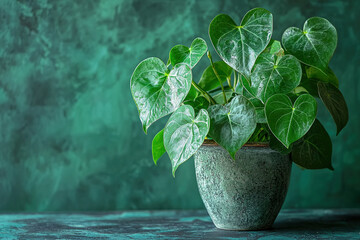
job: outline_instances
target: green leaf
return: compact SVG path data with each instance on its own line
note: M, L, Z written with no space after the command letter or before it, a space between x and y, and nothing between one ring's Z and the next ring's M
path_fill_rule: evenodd
M345 127L348 121L349 116L347 105L343 96L339 89L337 88L333 85L329 83L318 82L318 92L321 99L326 107L330 113L336 124L337 130L337 135L339 134L341 130Z
M224 97L223 98L223 93L221 92L218 93L213 96L213 98L217 104L221 104L221 105L225 104ZM226 98L229 102L229 100L232 96L233 92L231 91L225 91Z
M194 108L196 115L201 109L205 109L206 110L209 106L209 102L205 97L201 96L199 96L194 100L190 100L184 101L184 104L192 106Z
M279 41L275 40L270 40L269 44L268 45L263 52L264 54L264 52L272 54L277 54L282 50L281 43Z
M187 95L184 100L184 101L193 100L194 100L198 97L199 93L193 85L191 85L191 87Z
M317 112L317 103L315 99L311 95L307 94L300 95L297 99L293 105L289 97L283 94L276 94L269 98L265 105L265 112L269 127L272 133L277 137L279 141L283 143L285 147L289 148L290 144L294 142L304 136L311 126L315 119Z
M147 130L152 123L176 110L184 99L189 91L191 86L192 76L191 70L187 64L176 64L169 73L165 64L160 59L152 57L154 58L149 58L141 62L136 68L131 78L131 89L132 95L138 109L144 132L147 133Z
M257 60L253 71L251 74L251 81L250 92L251 92L264 103L265 103L268 98L277 93L287 93L291 91L296 88L299 84L301 80L302 72L301 65L295 57L291 55L286 55L282 57L277 60L276 56L272 54L268 53L262 53Z
M288 28L283 34L282 38L282 42L286 51L293 55L302 62L310 66L315 67L324 72L326 72L328 67L329 62L336 48L337 44L337 33L335 27L327 20L323 18L317 17L312 17L307 20L304 25L303 30L295 27Z
M270 148L281 153L282 154L287 154L291 153L293 144L290 145L289 148L286 148L271 132L270 135L270 139L269 144Z
M325 72L321 71L314 67L305 67L306 71L306 74L309 79L314 79L319 80L324 82L328 82L332 84L337 87L339 86L339 81L335 74L334 73L330 68L327 68Z
M240 80L240 81L242 84L243 88L243 92L244 96L249 97L247 98L251 97L256 98L255 94L252 92L251 87L249 80L245 78L245 77L241 75Z
M183 105L174 112L169 119L164 131L164 145L167 152L170 158L172 165L172 172L175 177L175 172L179 165L180 165L190 158L198 149L202 144L209 130L209 116L207 110L201 109L196 117L194 110L191 106L187 105Z
M198 84L203 90L208 91L215 89L220 86L219 80L217 78L213 70L212 66L208 66L203 73L200 80ZM222 82L222 83L227 81L227 79L231 77L232 72L232 68L222 61L214 62L214 66Z
M164 145L163 137L164 129L161 130L161 131L156 134L152 142L152 154L154 163L157 164L157 162L160 158L166 151Z
M209 134L216 142L227 150L234 159L236 153L248 140L250 138L256 127L256 114L255 109L251 102L242 96L235 96L231 102L223 106L221 105L214 105L210 106L208 110L210 117L210 127Z
M222 60L234 69L244 75L248 78L250 76L251 70L258 56L267 46L271 38L273 27L273 18L270 12L261 8L255 8L246 13L239 26L227 15L221 14L215 17L210 24L209 29L209 35L213 45Z
M185 63L189 65L191 69L192 68L197 64L202 57L207 51L207 46L205 41L201 38L197 38L193 40L193 41L190 48L187 47L182 45L177 45L172 48L169 55L171 64L172 65L174 66L179 63Z
M308 132L303 138L298 141L294 143L292 153L292 160L297 164L304 168L309 169L318 169L327 168L334 170L331 163L332 149L332 143L330 138L327 132L320 122L321 121L316 120Z
M254 105L256 113L256 122L259 123L267 123L267 121L266 119L264 105L259 99L252 97L247 99Z

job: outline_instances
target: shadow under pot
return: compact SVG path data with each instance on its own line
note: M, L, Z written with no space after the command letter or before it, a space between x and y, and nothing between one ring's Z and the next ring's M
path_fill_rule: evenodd
M270 228L274 222L281 208L286 196L290 177L292 164L289 155L284 155L273 150L267 144L251 144L245 145L236 153L235 160L231 158L228 152L213 141L206 141L200 148L195 155L195 161L196 177L200 194L207 210L213 222L217 228L228 230L258 230Z

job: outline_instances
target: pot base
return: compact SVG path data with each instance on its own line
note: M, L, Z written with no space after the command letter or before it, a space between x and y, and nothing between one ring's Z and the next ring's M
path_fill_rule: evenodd
M240 227L232 228L228 228L220 226L218 226L215 224L214 224L216 228L223 230L230 231L263 231L272 229L272 225L265 227L256 227L246 228Z
M203 145L195 155L195 160L196 176L201 197L208 212L212 220L217 228L227 230L261 230L271 228L280 210L286 196L291 170L292 163L288 155L284 155L272 150L268 147L244 147L240 149L233 160L227 152L222 147L214 145Z

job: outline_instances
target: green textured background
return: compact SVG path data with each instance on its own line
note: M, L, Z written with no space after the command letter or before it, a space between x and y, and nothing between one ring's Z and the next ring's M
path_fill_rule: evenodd
M360 43L360 3L356 1L283 1L277 0L219 1L147 1L143 0L113 1L72 0L64 1L30 1L0 0L0 211L112 210L119 209L184 209L203 208L195 180L193 160L189 161L179 168L176 179L172 178L169 161L165 156L156 167L151 158L151 139L164 125L166 118L150 127L148 137L143 133L129 89L129 83L132 72L140 61L151 56L157 56L166 61L168 52L173 45L180 44L189 45L194 37L201 36L210 44L207 29L212 18L220 13L228 13L238 22L248 9L260 6L270 10L274 15L274 38L279 39L286 28L292 26L301 26L308 17L317 16L325 17L333 23L338 30L339 42L336 53L330 64L340 80L340 87L348 103L350 112L350 123L339 136L335 138L335 126L325 108L319 108L320 118L332 137L334 146L333 157L334 173L328 170L304 171L294 165L289 192L284 207L294 208L360 207L360 110ZM194 74L197 80L206 63L204 58Z

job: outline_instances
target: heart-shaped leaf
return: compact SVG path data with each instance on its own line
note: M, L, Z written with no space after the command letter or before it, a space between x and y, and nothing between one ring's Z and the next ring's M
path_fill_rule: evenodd
M304 25L303 30L295 27L288 28L283 34L282 38L282 42L286 51L293 55L302 62L306 64L317 68L324 72L326 72L330 60L336 48L337 44L337 33L335 27L327 20L323 18L317 17L312 17L307 20Z
M297 99L293 105L289 97L283 94L276 94L269 98L265 105L265 112L269 127L273 134L277 137L279 141L283 143L285 147L289 148L290 144L303 137L310 128L314 121L317 113L317 103L315 99L311 95L307 94L300 95Z
M208 91L215 89L220 86L220 85L219 81L214 72L212 66L208 66L203 73L200 80L198 84L203 90ZM222 82L222 83L227 81L227 79L231 77L232 72L232 68L222 61L214 62L214 66Z
M160 59L152 57L141 62L136 68L131 78L131 92L139 112L140 120L141 120L144 132L146 133L148 128L152 123L165 116L171 113L178 108L188 93L191 86L192 76L191 70L187 64L176 64L169 73L165 64Z
M301 80L302 72L301 65L295 57L291 55L286 55L282 57L278 58L274 55L269 53L262 53L257 60L253 71L251 74L251 81L250 92L251 92L264 103L265 103L268 98L277 93L287 93L291 91L298 86Z
M173 65L174 66L179 63L185 63L189 65L191 69L192 68L197 64L202 57L207 51L207 45L205 41L201 38L197 38L193 40L193 41L190 48L187 47L183 45L177 45L172 48L170 52L169 57L172 66Z
M334 86L333 84L321 82L318 82L318 92L321 99L326 107L330 113L336 124L337 130L337 135L339 134L341 130L345 127L348 121L349 116L347 105L343 96L339 89Z
M306 135L301 139L293 144L292 156L292 160L297 164L304 168L309 169L318 169L327 168L334 170L331 163L332 149L332 143L330 138L327 132L320 122L316 120Z
M221 105L214 105L210 106L208 110L210 117L210 127L209 134L216 142L227 150L233 158L234 158L237 151L246 143L253 133L256 127L256 114L255 109L251 102L242 96L235 96L231 102L223 106Z
M152 142L152 154L154 163L157 164L157 162L160 158L166 151L164 145L163 137L164 129L161 130L161 131L156 134Z
M213 45L222 60L230 66L248 78L250 75L251 70L258 56L267 46L271 38L273 27L273 18L270 12L261 8L255 8L246 13L239 27L228 15L222 14L215 17L210 24L209 29L209 35Z
M196 117L194 110L191 106L187 105L183 105L174 112L169 119L164 131L164 145L167 152L170 158L172 165L172 172L175 177L175 172L179 165L180 165L190 158L198 149L202 144L209 130L209 125L210 125L208 112L202 108Z
M287 154L291 153L293 144L290 145L289 148L287 148L273 135L270 131L270 136L269 147L274 150L280 152L282 154Z
M199 96L194 100L190 100L184 101L184 104L192 106L194 108L196 115L201 109L205 109L206 110L209 106L209 102L205 97L201 96Z

